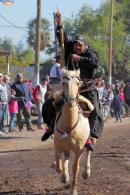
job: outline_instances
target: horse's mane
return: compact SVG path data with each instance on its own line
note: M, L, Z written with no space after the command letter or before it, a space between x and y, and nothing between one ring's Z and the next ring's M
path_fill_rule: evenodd
M80 77L80 70L79 69L75 70L67 70L65 67L64 69L63 67L62 72L61 78L63 79L65 77Z
M58 101L62 99L63 97L63 89L61 84L65 77L79 77L80 76L80 72L79 69L77 70L72 71L74 70L68 70L65 68L63 68L62 71L61 78L61 82L55 86L55 90L53 91L52 95L55 101Z
M57 102L62 99L63 95L63 89L61 88L61 84L58 84L55 88L55 89L52 94L53 97L56 102Z

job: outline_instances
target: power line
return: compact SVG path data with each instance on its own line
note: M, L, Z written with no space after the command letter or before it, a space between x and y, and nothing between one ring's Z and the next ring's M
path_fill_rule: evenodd
M33 13L34 15L34 12L27 12L29 11L24 12L26 11L20 12L21 11L17 12L6 12L4 11L3 13L6 14L4 13L9 14L32 14ZM70 12L62 12L63 15L66 14L64 15L68 14L68 15L73 13L78 14L78 11L74 11ZM44 12L45 15L52 15L54 13L52 12ZM0 12L2 13L2 11Z
M21 30L21 26L20 28L13 26L4 25L0 25L0 27L5 28L16 28ZM51 28L48 30L52 32L55 30ZM44 30L41 30L41 32L44 32ZM25 31L27 31L26 28ZM23 26L23 28L24 28L24 27ZM23 29L22 28L22 30L23 30Z
M27 30L29 28L27 27L20 27L16 25L3 16L0 14L0 17L8 23L11 24L12 27L21 29L22 30Z
M0 27L9 28L17 28L17 29L28 31L25 29L23 29L24 27L18 27L5 25L0 25ZM22 29L21 29L21 28L22 28Z

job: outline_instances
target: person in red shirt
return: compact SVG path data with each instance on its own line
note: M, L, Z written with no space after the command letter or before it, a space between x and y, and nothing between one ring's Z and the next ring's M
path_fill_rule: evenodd
M122 87L120 87L119 92L119 96L121 97L122 103L122 107L124 107L126 112L126 115L124 116L127 116L129 112L129 108L125 101L124 88Z

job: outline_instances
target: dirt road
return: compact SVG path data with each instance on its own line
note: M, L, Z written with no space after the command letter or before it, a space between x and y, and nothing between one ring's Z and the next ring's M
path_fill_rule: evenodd
M61 184L59 177L55 172L55 170L51 168L51 164L54 158L53 146L53 142L51 139L45 143L40 142L40 138L43 132L37 130L36 132L30 132L16 133L10 134L5 137L0 137L0 195L65 195L69 195L69 191L66 185ZM78 185L79 195L130 195L130 118L125 118L122 123L117 123L112 120L107 122L104 129L102 136L99 140L97 144L96 148L92 155L91 165L92 173L90 178L86 181L83 180L81 176L81 171L79 174L78 181ZM71 169L72 162L70 162L70 174L72 179ZM82 157L81 166L84 159Z

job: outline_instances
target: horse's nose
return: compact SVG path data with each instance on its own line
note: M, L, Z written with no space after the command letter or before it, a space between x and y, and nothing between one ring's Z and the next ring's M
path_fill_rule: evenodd
M67 99L67 103L71 103L74 102L74 97L70 96L69 98L69 96L65 99Z

